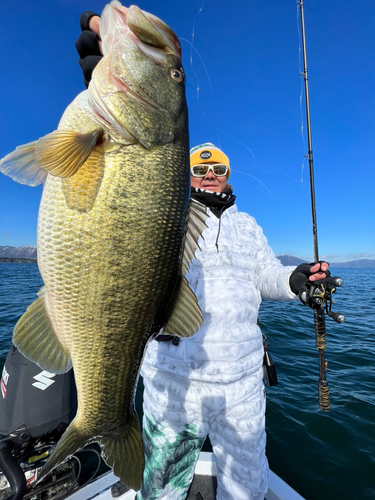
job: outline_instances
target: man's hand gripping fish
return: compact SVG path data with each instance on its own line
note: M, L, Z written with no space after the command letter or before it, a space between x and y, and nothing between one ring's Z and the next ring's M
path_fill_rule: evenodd
M104 459L124 483L138 491L141 483L144 463L140 426L134 407L134 398L140 365L148 340L163 327L165 332L182 336L192 336L202 324L202 314L184 276L197 246L197 239L205 227L205 214L197 204L188 206L190 191L188 128L184 75L179 41L170 28L159 19L133 6L125 8L116 0L105 7L100 24L104 57L96 68L88 90L81 93L67 108L56 131L34 142L19 147L0 162L0 171L21 183L33 186L45 182L38 220L38 263L45 285L14 328L13 342L23 354L49 372L64 373L73 366L78 394L78 412L42 471L43 476L79 449L94 440L101 444Z

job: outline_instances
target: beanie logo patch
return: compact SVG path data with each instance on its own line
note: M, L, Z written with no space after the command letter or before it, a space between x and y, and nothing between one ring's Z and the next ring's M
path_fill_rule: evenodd
M210 157L211 159L212 153L209 151L205 150L200 153L200 158L201 158L205 160L209 159Z

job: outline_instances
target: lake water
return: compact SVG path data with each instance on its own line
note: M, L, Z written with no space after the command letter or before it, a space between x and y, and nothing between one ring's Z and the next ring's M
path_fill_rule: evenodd
M267 452L271 469L286 481L308 500L373 500L375 496L375 345L374 337L375 312L375 269L336 269L332 273L344 278L344 287L335 294L337 303L332 309L345 313L347 320L345 324L338 324L327 318L327 344L326 359L328 363L327 377L330 389L331 411L325 414L319 410L317 400L317 386L319 374L318 354L315 345L315 336L313 324L313 312L299 303L263 302L260 313L261 327L267 337L270 351L277 365L279 386L267 388L267 427L268 439ZM11 333L15 323L32 301L43 284L36 264L10 263L0 263L0 365L4 363L6 355L11 345Z

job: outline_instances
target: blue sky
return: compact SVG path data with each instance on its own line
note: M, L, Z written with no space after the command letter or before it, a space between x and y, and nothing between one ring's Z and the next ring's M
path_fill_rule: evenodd
M221 147L230 158L232 170L231 180L240 209L253 215L262 227L276 254L291 254L310 261L313 253L308 163L304 160L308 145L301 132L304 101L300 103L302 62L296 0L247 1L197 0L142 0L137 5L166 21L182 40L184 66L187 75L191 146L209 141ZM334 0L328 2L305 0L305 12L316 191L319 249L320 257L333 261L375 257L375 174L375 93L375 5L374 1ZM0 108L0 158L14 150L16 146L36 139L54 130L65 108L84 87L74 43L79 34L79 14L86 9L101 12L106 3L98 0L40 0L34 2L24 1L4 3L0 24L2 70L0 74L2 101ZM36 245L36 228L41 189L22 186L0 175L0 245L19 246ZM193 38L194 48L189 45Z

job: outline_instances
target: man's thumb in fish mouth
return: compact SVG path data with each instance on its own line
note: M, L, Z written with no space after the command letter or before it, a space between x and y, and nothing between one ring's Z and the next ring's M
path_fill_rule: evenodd
M80 57L79 64L83 73L84 83L87 88L92 77L92 72L102 57L101 42L99 38L100 22L100 18L94 11L86 11L81 14L80 21L80 25L82 30L81 34L75 43L76 49Z
M88 25L90 30L97 34L99 39L99 46L101 46L100 35L100 17L98 16L94 16L90 18Z
M86 11L81 14L80 19L80 23L81 31L91 30L99 36L100 36L99 30L100 26L100 16L96 13L92 11Z

